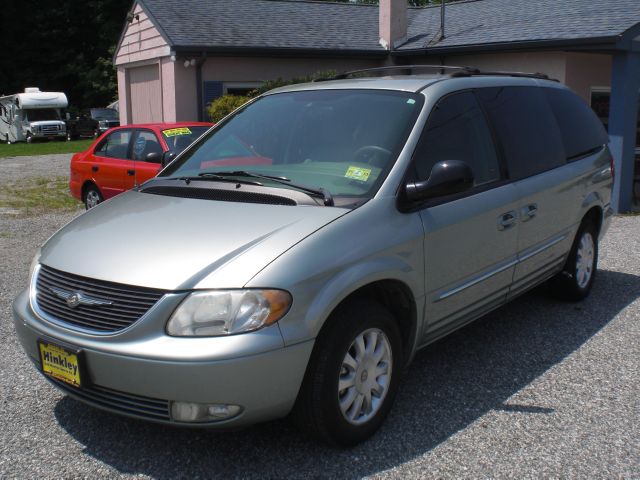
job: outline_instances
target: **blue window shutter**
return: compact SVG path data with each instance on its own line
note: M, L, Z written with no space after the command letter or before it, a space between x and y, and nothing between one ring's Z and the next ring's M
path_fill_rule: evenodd
M217 81L204 81L203 96L203 106L204 114L203 118L208 120L208 116L206 112L208 105L214 100L219 97L223 96L223 82Z

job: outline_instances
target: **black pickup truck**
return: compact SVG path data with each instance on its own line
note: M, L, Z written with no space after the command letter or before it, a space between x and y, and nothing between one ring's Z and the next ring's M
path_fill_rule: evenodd
M67 140L73 140L82 137L89 137L96 138L104 132L109 129L120 125L118 111L111 108L93 108L84 111L74 119L68 119L66 122L67 136Z

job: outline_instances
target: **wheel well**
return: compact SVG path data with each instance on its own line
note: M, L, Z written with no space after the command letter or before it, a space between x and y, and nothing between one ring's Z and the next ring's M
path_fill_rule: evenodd
M596 233L600 233L602 222L603 212L601 208L596 206L591 208L585 215L581 223L583 225L588 222L592 223L596 228Z
M92 186L94 187L101 193L99 188L94 182L90 181L86 181L82 186L81 195L82 200L84 201L86 194L88 188Z
M378 303L385 307L392 315L395 319L401 333L403 348L405 359L405 363L410 359L412 347L415 339L417 327L417 315L415 299L411 291L408 286L401 282L396 280L382 280L364 286L353 292L343 300L335 309L355 299L371 301Z

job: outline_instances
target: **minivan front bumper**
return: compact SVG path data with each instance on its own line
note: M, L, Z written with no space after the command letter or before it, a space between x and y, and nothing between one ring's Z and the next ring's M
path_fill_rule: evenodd
M269 351L223 359L193 361L179 356L167 357L167 351L161 360L105 351L84 346L81 337L72 346L67 339L56 338L48 327L32 310L29 301L28 290L24 290L13 303L14 324L21 344L36 367L41 371L37 340L46 340L77 348L82 351L87 380L81 389L52 380L62 390L85 403L123 415L166 424L231 428L285 416L292 408L299 390L313 346L313 340ZM185 423L172 418L172 402L190 402L215 405L237 405L241 407L240 413L232 418L206 423ZM170 348L171 342L188 342L192 339L168 337L167 344Z

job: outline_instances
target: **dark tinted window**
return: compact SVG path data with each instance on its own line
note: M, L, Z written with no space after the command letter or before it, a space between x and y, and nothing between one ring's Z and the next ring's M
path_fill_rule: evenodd
M561 136L556 119L541 88L533 87L498 87L477 89L477 91L495 128L503 148L509 171L510 178L515 179L524 178L565 164L565 155Z
M472 169L476 186L500 179L500 168L491 135L483 114L474 95L469 92L463 92L446 97L437 104L429 118L414 157L419 181L429 178L433 166L438 162L452 160L460 160L466 162Z
M562 136L567 159L575 159L609 142L603 126L595 114L582 99L570 91L562 89L546 88L543 90L548 99L560 129Z

